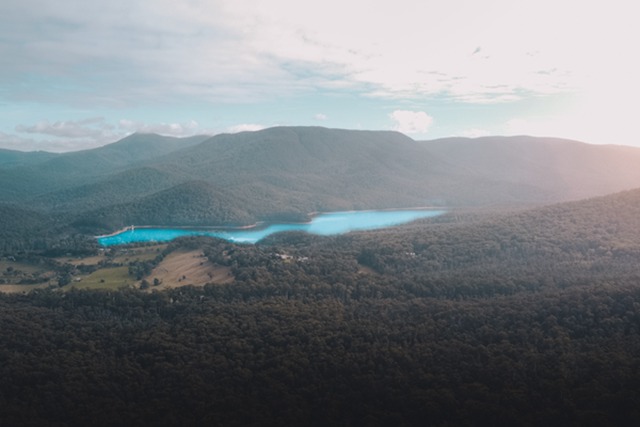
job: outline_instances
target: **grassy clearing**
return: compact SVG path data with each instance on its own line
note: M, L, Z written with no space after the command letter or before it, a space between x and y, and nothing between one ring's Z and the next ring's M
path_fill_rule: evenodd
M70 264L76 266L83 264L86 265L97 265L101 261L105 259L105 255L96 255L96 256L77 258L65 257L55 258L56 262L60 264Z
M158 255L167 247L167 244L161 244L159 245L147 246L132 248L121 249L117 248L111 249L115 252L115 256L110 257L106 255L106 251L98 255L78 258L79 257L61 257L54 259L60 264L66 264L66 263L78 266L82 264L87 265L97 265L103 261L108 261L114 263L126 264L133 261L146 261L154 259Z
M14 261L4 260L0 260L0 275L5 272L10 268L29 274L38 274L47 271L41 267L34 265Z
M146 279L151 285L157 278L161 283L157 286L152 286L148 289L164 289L190 285L199 286L203 286L208 283L228 283L234 280L228 267L219 266L212 263L204 256L201 250L193 251L178 251L170 254L156 267Z
M22 284L0 284L0 293L27 293L35 289L44 289L50 286L50 283L45 283L41 284L26 285Z
M70 284L60 289L64 291L71 289L106 289L115 290L125 287L137 287L141 284L135 277L129 274L129 263L136 261L146 261L153 260L166 249L167 244L122 249L116 248L108 256L106 251L98 255L80 258L70 257L62 257L56 258L57 263L61 265L67 264L92 266L99 266L98 270L90 274L82 275L75 273ZM234 280L229 268L211 263L204 256L201 250L193 251L179 251L169 254L145 279L152 285L149 289L159 290L189 285L202 286L208 283L228 283ZM26 292L33 289L46 287L57 284L54 271L49 272L37 266L5 260L1 260L0 265L0 278L6 279L7 284L0 284L0 292ZM31 275L51 274L51 279L46 283L35 285L19 285L17 281L26 274ZM14 271L21 271L20 275L6 273L9 267ZM120 266L114 267L100 265L103 261ZM161 285L153 286L154 279L158 279Z
M0 293L22 293L27 292L33 289L46 288L52 284L51 279L55 276L55 272L51 271L43 266L7 260L7 259L0 260ZM37 284L30 284L35 282Z
M126 264L133 261L148 261L154 259L165 250L168 245L164 244L162 245L146 246L144 247L128 249L124 252L118 255L113 258L113 262L119 263Z
M123 266L117 267L107 267L101 268L90 274L85 276L76 276L71 284L62 288L66 290L74 288L79 289L107 289L116 290L125 287L140 285L134 276L129 275L129 262L140 261L148 261L153 259L159 255L167 246L166 244L159 245L147 246L132 248L114 248L108 257L107 251L99 255L89 257L77 258L63 257L56 260L62 264L68 263L78 266L82 264L87 265L99 265L102 261L114 264L120 264Z
M122 267L104 268L96 271L87 276L81 277L81 281L74 282L64 288L65 290L73 288L82 289L110 289L115 290L123 287L132 286L136 284L135 278L129 275L127 266Z

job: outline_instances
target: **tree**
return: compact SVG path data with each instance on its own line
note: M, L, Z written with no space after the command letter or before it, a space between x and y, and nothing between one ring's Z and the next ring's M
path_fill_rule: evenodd
M72 280L72 276L68 273L64 273L58 277L58 286L61 287L68 285L71 281Z

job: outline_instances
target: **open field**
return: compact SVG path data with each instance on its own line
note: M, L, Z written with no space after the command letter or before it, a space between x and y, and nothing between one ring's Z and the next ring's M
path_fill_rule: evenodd
M118 263L128 263L132 261L147 261L152 260L161 253L167 246L167 244L160 244L162 245L145 246L143 247L127 249L126 251L119 254L113 258L113 262Z
M81 273L81 268L72 273L71 282L60 290L79 289L107 289L114 290L126 287L139 287L142 282L129 272L129 264L133 262L143 262L153 260L166 249L167 244L157 245L104 251L97 255L86 257L60 257L55 259L59 266L69 264L75 266L96 266L97 270L90 273ZM149 289L161 290L189 285L202 286L208 283L228 283L234 280L229 268L213 264L206 259L201 250L172 252L144 278L150 285ZM0 263L0 278L6 283L0 283L0 292L15 293L27 292L34 289L47 287L52 285L57 286L57 272L53 270L49 271L39 266L4 259ZM20 280L31 277L45 277L49 278L46 282L33 285L29 284L20 284ZM154 282L159 284L154 286Z
M26 293L31 291L35 289L43 289L48 287L51 285L48 283L41 284L28 285L18 284L0 284L0 293Z
M46 269L42 267L26 263L13 261L5 259L0 259L0 275L5 273L10 269L16 271L20 271L29 274L38 274L44 272Z
M0 292L9 293L18 293L27 292L34 289L45 288L52 284L52 279L56 273L50 271L43 265L35 265L27 263L15 261L8 259L2 259L0 262ZM35 284L33 281L40 282Z
M180 251L172 253L165 258L151 273L146 279L151 285L150 289L165 289L189 285L202 286L208 283L228 283L234 280L230 273L230 268L216 265L205 258L201 250L195 250L193 251ZM153 287L154 279L158 279L159 285Z
M125 264L134 261L146 261L154 259L159 254L167 247L167 244L161 244L159 245L145 246L141 247L124 249L118 249L115 256L108 256L106 250L99 255L87 257L64 257L56 258L56 261L61 264L69 263L75 266L84 265L97 265L104 260L113 263L118 263Z
M123 287L132 286L137 282L134 277L131 277L128 272L128 267L124 266L125 267L117 267L103 268L83 277L79 276L75 280L81 279L79 281L75 281L63 288L65 290L74 288L83 289L118 289Z

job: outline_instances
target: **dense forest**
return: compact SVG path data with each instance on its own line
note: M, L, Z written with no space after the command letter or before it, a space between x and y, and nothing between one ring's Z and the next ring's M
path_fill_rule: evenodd
M173 241L158 258L130 266L144 276L159 259L175 251L198 247L211 262L229 269L233 282L161 291L130 289L118 291L37 290L25 295L0 295L0 405L1 425L392 425L637 425L640 421L640 278L640 189L604 197L502 214L460 210L393 229L322 238L297 232L277 234L256 245L238 245L210 238L189 238Z
M636 425L640 421L639 360L640 294L636 283L603 283L595 281L568 289L494 299L459 300L381 295L361 284L362 295L325 289L310 297L285 288L280 296L262 294L263 287L278 288L278 284L258 283L147 294L136 292L35 292L27 296L0 298L2 325L0 420L5 425L387 425Z

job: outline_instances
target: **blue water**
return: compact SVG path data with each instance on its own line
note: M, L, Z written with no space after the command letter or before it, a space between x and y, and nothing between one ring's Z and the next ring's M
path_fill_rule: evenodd
M336 235L358 230L372 230L390 227L410 222L417 219L436 216L443 214L444 210L416 210L373 211L356 211L325 213L317 215L308 223L294 223L272 224L263 228L241 229L211 230L194 228L190 229L162 228L138 228L107 237L98 237L98 242L103 246L111 246L137 242L164 241L169 241L182 236L208 236L221 238L231 242L253 244L272 234L285 231L302 231L318 235Z

